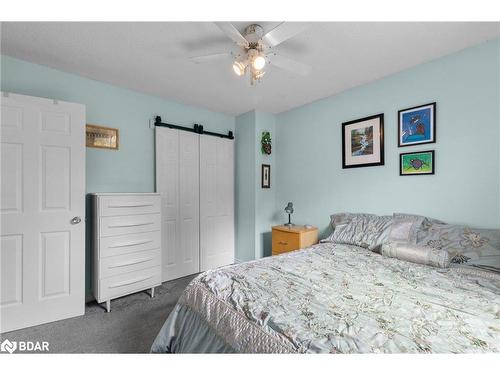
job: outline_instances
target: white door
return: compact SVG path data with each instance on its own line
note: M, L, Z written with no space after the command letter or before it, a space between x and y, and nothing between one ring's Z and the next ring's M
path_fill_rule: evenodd
M234 263L235 254L234 233L234 140L202 135L200 139L200 247L201 271L212 269L217 267Z
M162 280L167 281L199 272L199 135L173 129L156 127L156 191L162 195L162 258L163 259Z
M4 332L84 314L85 262L85 222L85 109L83 105L13 94L1 94L1 240L0 257L1 287L0 304L1 324L0 331Z

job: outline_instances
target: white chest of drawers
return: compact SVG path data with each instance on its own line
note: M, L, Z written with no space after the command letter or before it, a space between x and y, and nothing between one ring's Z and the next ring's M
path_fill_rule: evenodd
M109 313L112 299L151 288L151 296L154 296L154 287L161 285L161 212L160 195L156 193L96 193L92 195L93 217L93 293L98 303L106 302L106 308Z

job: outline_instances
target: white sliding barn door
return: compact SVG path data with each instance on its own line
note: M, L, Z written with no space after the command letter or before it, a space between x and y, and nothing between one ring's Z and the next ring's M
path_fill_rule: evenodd
M85 109L83 105L13 94L1 94L1 211L0 280L1 284L0 301L0 331L4 332L84 314L85 248Z
M162 280L165 281L174 279L199 272L199 135L173 129L156 127L156 191L162 195L162 231L163 235L162 246L163 265L162 270Z
M202 271L234 263L235 252L234 235L234 141L227 139L210 136L200 136L200 254Z

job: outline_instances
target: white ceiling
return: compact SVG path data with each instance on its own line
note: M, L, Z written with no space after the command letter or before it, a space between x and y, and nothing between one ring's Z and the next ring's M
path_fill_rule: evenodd
M234 115L255 109L275 114L380 78L439 57L500 36L500 23L317 23L308 23L307 30L278 46L276 51L283 55L311 65L313 70L308 76L302 77L270 66L262 82L252 88L246 78L237 77L232 71L230 59L197 65L187 60L188 56L230 51L233 45L214 23L200 22L131 23L91 23L17 22L2 24L1 50L3 54L172 100ZM260 22L267 32L279 22ZM250 22L238 22L234 24L241 32Z

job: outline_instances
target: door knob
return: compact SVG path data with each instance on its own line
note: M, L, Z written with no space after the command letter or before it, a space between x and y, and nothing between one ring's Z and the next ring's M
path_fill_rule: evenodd
M71 224L74 225L75 225L81 222L81 218L77 216L73 218L70 221Z

